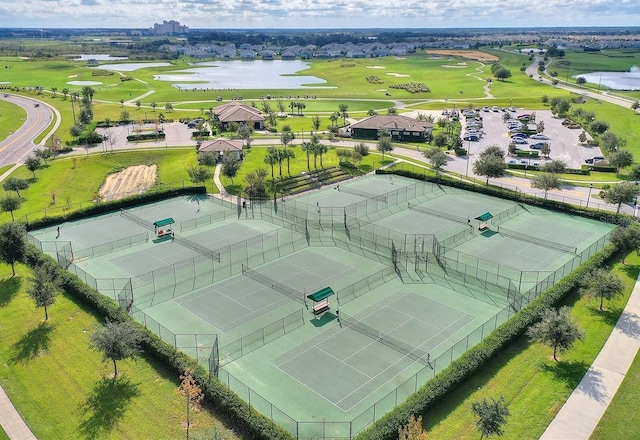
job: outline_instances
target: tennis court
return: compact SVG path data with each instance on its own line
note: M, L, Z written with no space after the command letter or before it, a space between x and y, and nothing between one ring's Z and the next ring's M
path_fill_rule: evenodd
M30 239L91 286L114 299L134 317L174 347L195 357L256 409L302 438L345 438L356 433L394 407L516 312L545 288L605 245L612 226L464 191L395 176L369 176L272 203L229 203L206 197L181 197L63 224L30 233Z

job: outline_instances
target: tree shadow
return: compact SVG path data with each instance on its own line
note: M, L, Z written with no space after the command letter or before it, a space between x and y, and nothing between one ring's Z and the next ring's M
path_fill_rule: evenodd
M626 274L629 278L636 279L640 270L640 266L635 264L628 264L628 263L621 266L620 270Z
M554 376L560 381L564 383L571 389L575 388L585 374L589 370L590 365L582 361L568 361L558 360L560 361L542 362L540 366L543 371L551 374Z
M55 329L56 325L45 322L41 322L38 326L30 330L19 340L13 346L14 353L12 361L17 362L24 362L35 358L43 351L48 349L51 339L51 332Z
M0 281L0 306L6 306L18 292L22 284L20 277L11 277Z
M599 310L599 299L594 299L593 305L586 306L592 316L593 317L602 321L608 324L608 325L615 326L622 312L622 308L616 307L606 308L607 304L607 301L604 302L603 310Z
M542 366L544 370L553 374L559 379L566 383L568 388L573 389L588 396L596 401L601 402L606 398L605 388L602 379L602 373L596 370L589 370L589 365L582 361L570 362L560 361L554 364L546 364Z
M84 438L91 439L101 438L115 427L125 414L128 407L132 399L140 395L139 385L132 383L127 377L119 376L113 379L103 378L97 382L92 391L80 408L83 413L83 420L80 424L79 429Z

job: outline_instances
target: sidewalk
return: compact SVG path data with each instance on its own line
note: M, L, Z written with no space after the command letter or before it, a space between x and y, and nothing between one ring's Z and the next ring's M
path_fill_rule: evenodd
M0 389L0 425L8 436L10 440L36 440L36 438L25 423L7 396L1 386Z
M541 440L586 440L590 437L622 382L640 347L640 277L636 282L631 296L613 331L595 360L577 387L570 396L541 437Z

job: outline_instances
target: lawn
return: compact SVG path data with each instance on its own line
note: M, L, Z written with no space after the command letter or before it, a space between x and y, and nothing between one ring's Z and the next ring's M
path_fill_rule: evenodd
M573 294L564 303L572 307L572 316L585 333L585 338L560 357L559 362L554 362L549 347L530 343L526 336L522 336L489 362L484 369L463 384L443 401L428 410L423 416L423 424L431 437L441 439L477 439L478 435L470 407L472 402L484 398L504 396L509 406L510 416L504 430L504 439L538 439L581 379L603 346L625 305L640 271L640 257L634 254L627 257L626 265L617 263L613 270L625 280L626 288L625 295L605 304L605 312L598 311L598 302ZM623 420L622 412L628 415L632 406L625 407L619 406L620 410L616 416ZM632 438L621 436L603 436L600 438ZM638 397L634 394L620 399ZM637 369L634 383L637 388ZM634 381L634 375L629 380Z
M46 439L94 438L107 439L138 438L180 438L185 436L184 422L186 418L183 400L175 392L180 380L146 356L133 360L118 362L119 377L112 379L113 369L111 362L103 363L101 354L89 349L89 335L104 319L87 312L71 298L63 294L57 297L55 304L49 308L50 319L45 323L43 309L37 309L26 292L30 270L23 265L17 266L18 276L12 279L10 266L2 264L0 268L0 331L2 335L0 346L0 383L37 438ZM193 431L199 431L220 424L208 409L192 413Z
M0 100L0 141L4 140L21 126L26 118L26 111L20 107L4 100Z
M119 171L128 166L143 164L158 164L158 185L179 186L191 186L186 169L196 164L196 155L194 149L147 150L137 150L132 152L82 155L83 156L60 157L52 161L42 169L35 172L37 178L33 179L33 174L24 167L17 169L11 176L30 180L30 188L19 192L26 203L14 214L17 219L29 213L29 221L44 216L46 209L49 215L57 215L68 209L74 210L94 203L93 200L108 174ZM1 213L0 221L10 221L10 213ZM207 187L208 191L214 191L212 182L208 182ZM4 190L0 190L0 196L4 194Z

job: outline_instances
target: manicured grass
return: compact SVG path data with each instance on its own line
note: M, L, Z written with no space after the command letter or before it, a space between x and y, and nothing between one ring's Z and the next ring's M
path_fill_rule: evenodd
M187 149L151 150L138 150L130 152L99 154L91 154L87 156L60 157L50 162L45 168L36 171L36 180L24 166L18 169L11 175L31 181L30 187L20 193L25 201L20 209L13 214L18 218L28 215L30 221L44 216L46 209L49 215L58 215L65 209L75 210L92 202L108 174L119 171L128 166L144 164L149 165L154 164L158 166L158 185L183 186L193 186L185 169L196 165L196 154L193 148ZM1 213L0 221L10 221L9 213ZM207 185L208 192L214 191L213 182L209 181ZM56 202L52 203L54 193ZM0 189L0 195L5 192Z
M268 151L267 147L259 146L255 146L246 152L244 159L237 176L233 180L233 185L230 179L221 175L220 178L223 185L231 194L238 194L244 184L244 178L251 172L259 168L265 168L268 173L267 180L271 181L271 166L265 163L264 160ZM303 172L308 171L307 167L306 154L299 146L288 146L287 148L294 152L295 158L290 161L289 174L286 161L282 162L282 177L287 177L290 175L297 175ZM323 167L338 166L339 161L335 151L340 147L330 147L328 151L322 158L322 166L318 155L314 165L314 156L310 155L309 160L310 170L313 171ZM386 154L385 161L382 161L382 156L370 148L370 154L363 159L360 168L362 172L368 172L389 162L390 158ZM273 168L273 175L276 180L280 178L280 168L277 163ZM273 144L278 148L283 148L277 144ZM329 142L324 142L327 146Z
M24 122L26 118L26 111L22 109L22 108L4 100L0 100L0 141L4 140L21 126Z
M49 308L51 318L45 323L43 309L36 309L32 300L25 291L28 285L29 268L21 265L17 267L18 276L12 279L9 266L2 264L0 268L0 331L2 335L0 346L0 382L10 398L37 437L43 439L98 438L104 439L183 438L186 433L183 424L186 420L184 402L175 392L179 379L145 356L137 359L118 362L119 377L112 379L113 368L111 362L103 363L101 354L89 349L89 334L103 321L103 317L88 313L70 297L59 295L55 304ZM219 423L209 410L191 413L192 431L199 431Z
M626 290L625 295L605 304L606 311L598 311L598 302L589 300L576 294L566 299L565 304L572 307L572 316L585 333L585 338L560 357L559 362L554 362L549 347L530 343L526 336L521 337L488 363L482 371L464 383L443 401L431 408L423 416L423 422L431 437L441 439L476 439L479 435L475 428L473 415L470 408L471 402L484 398L505 396L511 414L504 430L506 439L538 439L581 379L603 346L625 305L640 271L640 257L634 254L627 257L627 265L616 264L613 270L625 280ZM632 413L631 406L621 412ZM632 438L628 437L611 436L610 438Z
M640 412L631 409L637 406L638 395L640 395L640 354L637 355L621 385L590 439L597 440L622 439L633 439L638 438L638 426L640 426Z

